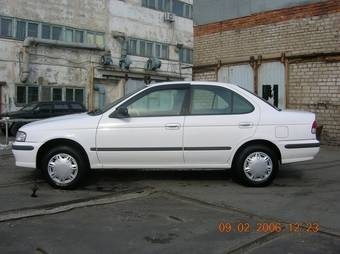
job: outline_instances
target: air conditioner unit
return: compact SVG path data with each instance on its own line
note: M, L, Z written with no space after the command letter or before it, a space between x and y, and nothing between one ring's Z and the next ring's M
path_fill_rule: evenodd
M154 71L155 71L161 67L161 60L160 60L157 58L156 58L153 57L148 59L145 65L145 70Z
M113 63L112 59L111 54L110 52L106 52L105 54L101 56L101 64L104 65L109 66L107 65L112 65Z
M119 62L119 66L122 70L123 69L129 70L130 65L132 64L132 60L127 56L122 56Z
M165 12L164 15L164 21L170 22L174 22L175 20L175 14L170 12Z

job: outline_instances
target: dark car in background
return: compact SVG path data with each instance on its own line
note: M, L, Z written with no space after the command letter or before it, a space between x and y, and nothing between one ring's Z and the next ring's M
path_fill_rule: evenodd
M86 112L86 109L81 103L73 101L49 101L47 102L37 102L29 104L21 109L17 111L9 112L1 114L0 118L7 117L11 119L43 119L51 117L77 113ZM15 136L18 129L29 122L11 122L9 126L9 134ZM5 124L1 122L1 130L5 133Z

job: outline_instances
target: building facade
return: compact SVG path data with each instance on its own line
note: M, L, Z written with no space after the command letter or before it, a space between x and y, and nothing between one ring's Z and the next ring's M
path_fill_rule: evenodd
M194 58L193 79L198 80L209 80L236 83L256 93L280 108L305 110L316 113L318 124L323 126L322 133L322 140L332 144L340 144L340 1L313 1L295 0L273 1L222 0L209 1L210 8L208 12L202 12L207 6L207 1L201 0L196 0L194 7Z
M126 94L151 82L160 81L191 79L191 75L193 39L192 0L91 0L54 1L50 0L0 0L0 92L1 112L15 110L34 101L69 100L75 100L81 102L90 109L99 108Z

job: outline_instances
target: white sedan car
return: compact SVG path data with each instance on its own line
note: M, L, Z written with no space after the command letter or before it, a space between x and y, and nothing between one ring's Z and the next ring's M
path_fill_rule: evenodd
M315 114L306 112L281 111L246 90L235 85L211 82L168 82L149 86L117 101L100 111L57 117L28 124L20 128L12 147L17 166L40 169L50 184L55 187L67 189L76 187L91 169L149 169L231 169L233 178L246 186L266 186L272 182L281 164L310 160L319 152L319 143L316 139L316 127Z

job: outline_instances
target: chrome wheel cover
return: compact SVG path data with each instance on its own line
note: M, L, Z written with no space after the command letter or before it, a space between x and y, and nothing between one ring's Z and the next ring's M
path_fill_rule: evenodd
M53 182L57 185L61 186L65 186L71 183L77 177L78 173L78 166L76 161L73 157L68 154L64 153L60 153L55 155L49 160L48 165L48 172L49 176Z
M246 158L243 165L243 169L245 174L248 179L254 182L263 182L267 180L270 176L273 170L273 163L270 157L266 153L262 152L256 152L249 154Z

